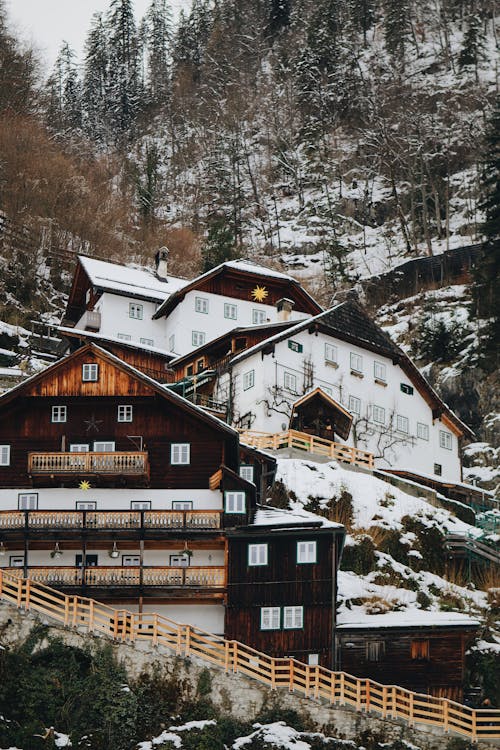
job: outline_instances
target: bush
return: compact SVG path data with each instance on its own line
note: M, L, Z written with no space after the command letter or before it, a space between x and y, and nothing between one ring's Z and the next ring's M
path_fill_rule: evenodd
M419 605L421 609L425 610L429 609L432 603L431 598L423 591L421 590L417 592L416 600Z
M418 358L428 361L446 363L452 361L460 352L463 348L465 336L468 332L461 323L453 321L447 321L441 318L427 318L423 320L418 329L413 344L414 351Z
M366 575L375 570L377 566L377 562L375 554L375 546L370 536L364 535L356 539L354 544L344 547L341 563L341 570L348 571L352 571L360 575Z

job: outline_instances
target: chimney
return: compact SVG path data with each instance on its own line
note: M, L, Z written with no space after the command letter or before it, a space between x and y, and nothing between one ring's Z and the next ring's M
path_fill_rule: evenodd
M169 252L168 248L164 246L157 251L155 255L155 265L156 275L159 279L166 282L168 278L167 274L168 262L168 258Z
M278 321L281 322L290 320L291 313L294 305L294 301L287 298L282 298L277 301L276 305Z

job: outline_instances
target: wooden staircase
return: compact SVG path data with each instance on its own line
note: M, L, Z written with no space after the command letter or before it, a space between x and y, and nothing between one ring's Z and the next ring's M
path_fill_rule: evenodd
M238 642L217 636L188 625L178 623L154 613L133 613L123 609L115 609L89 598L64 594L45 585L11 575L0 568L0 599L19 608L40 613L65 627L83 629L87 632L103 634L117 641L147 642L153 646L160 646L180 656L197 658L230 672L244 675L273 689L283 689L334 705L349 706L360 712L372 712L386 719L399 719L412 726L417 724L441 728L446 733L452 732L475 742L479 740L500 741L500 711L493 709L474 709L447 699L421 694L393 685L383 685L367 678L359 678L343 672L335 672L320 666L307 665L292 658L274 658Z

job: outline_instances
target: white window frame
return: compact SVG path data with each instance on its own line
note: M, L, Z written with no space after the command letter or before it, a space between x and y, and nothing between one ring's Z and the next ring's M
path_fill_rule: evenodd
M417 425L417 438L427 441L429 441L430 437L430 434L429 425L425 423L418 422Z
M307 540L309 541L297 541L297 564L313 564L317 563L317 541Z
M38 510L38 493L27 492L29 493L18 493L18 510Z
M171 465L190 465L190 443L171 443L170 459Z
M238 307L236 304L228 303L224 303L224 318L232 320L237 320L238 312Z
M239 476L249 482L254 483L254 465L240 465Z
M256 543L254 544L248 544L248 566L251 567L268 566L268 543Z
M385 425L386 417L385 412L385 408L375 404L373 405L372 414L373 422L381 425Z
M143 320L143 316L144 308L143 304L133 302L129 302L129 318L139 320Z
M116 449L116 445L115 441L103 440L101 441L94 441L93 446L93 452L100 452L104 453L109 452L114 452ZM111 447L102 448L97 446L113 446Z
M255 386L255 370L253 369L243 373L243 390L245 391Z
M281 630L281 607L260 607L260 631L275 630Z
M283 377L284 388L289 391L295 394L297 393L297 375L284 370Z
M262 325L266 323L267 319L267 314L265 310L255 309L255 307L252 311L252 325Z
M386 364L378 361L374 361L374 378L379 381L383 382L387 382L387 369Z
M67 405L53 405L51 413L51 423L67 423Z
M363 359L362 355L350 351L350 368L352 372L359 373L363 373Z
M122 567L140 567L140 555L128 554L122 554Z
M75 503L75 509L85 511L92 511L97 510L97 500L84 501L86 500L76 500Z
M88 443L72 443L69 447L69 452L74 453L86 453L90 451L90 447Z
M397 431L405 434L409 434L409 418L403 415L397 414L396 417L396 427Z
M176 500L172 502L172 510L181 511L188 511L193 509L193 501L187 500Z
M205 332L192 330L192 346L196 348L197 348L204 345L206 340L206 336Z
M287 606L283 607L283 630L304 629L304 608L301 604L300 606Z
M238 491L230 490L232 491L225 491L224 496L225 513L234 515L246 513L246 492Z
M117 410L117 421L120 423L131 423L133 420L133 405L128 404L124 405L118 405Z
M130 500L130 509L138 511L145 510L151 510L151 500Z
M140 340L139 340L141 344L153 347L154 345L154 339L152 339L140 337Z
M195 312L205 314L209 314L209 302L208 298L196 296L195 299Z
M128 342L132 340L132 336L130 334L118 333L117 334L117 339Z
M360 416L361 412L361 398L351 395L350 394L348 402L348 409L350 413Z
M452 450L453 441L452 440L452 435L449 431L441 430L439 432L439 444L441 448L448 450Z
M0 445L0 466L10 466L11 449L11 445L2 444L4 445Z
M82 382L97 382L99 378L99 365L96 363L83 363L82 366Z
M338 365L338 347L325 341L325 362L329 364L333 364Z

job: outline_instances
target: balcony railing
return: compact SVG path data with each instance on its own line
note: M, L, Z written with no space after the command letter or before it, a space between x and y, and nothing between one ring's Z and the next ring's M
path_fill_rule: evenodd
M224 588L226 584L225 568L213 566L173 567L130 567L126 566L78 568L80 567L51 566L53 567L28 567L28 575L32 581L54 586L115 586L180 587L203 588ZM7 568L9 573L18 577L23 576L23 568Z
M149 469L147 452L89 452L85 453L61 452L46 452L42 453L28 453L28 473L34 475L80 475L87 474L126 475L147 475Z
M182 511L160 510L132 511L87 511L43 510L21 511L0 511L0 530L13 530L26 528L33 530L59 530L63 529L68 530L89 529L94 530L151 529L160 530L165 529L180 530L187 529L192 530L217 529L221 528L221 521L222 511L212 510L192 510Z
M97 332L100 330L101 324L101 313L98 311L93 311L87 310L84 315L82 323L85 330Z

